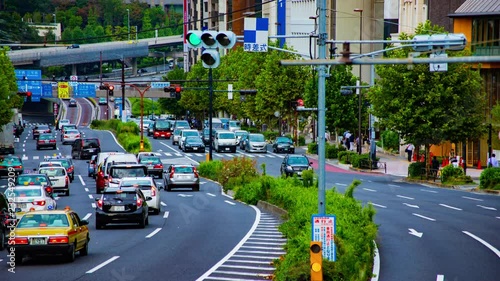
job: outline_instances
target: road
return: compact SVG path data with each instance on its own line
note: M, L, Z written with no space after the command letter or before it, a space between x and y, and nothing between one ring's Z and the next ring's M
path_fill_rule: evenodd
M268 266L255 266L256 262L266 264L283 253L279 250L285 241L274 228L280 222L267 214L261 214L251 207L232 200L220 194L218 186L204 179L200 192L162 192L162 200L166 205L159 216L151 216L150 224L145 230L126 227L115 227L104 230L95 230L93 216L94 181L87 177L87 164L81 160L75 160L77 178L71 185L72 192L70 197L59 197L58 206L69 205L83 217L90 216L91 244L89 257L79 257L72 265L41 260L27 261L25 265L19 266L16 274L6 275L7 265L0 273L1 280L24 280L32 276L45 280L132 280L163 279L166 275L171 280L224 280L223 276L230 280L261 277L271 272ZM500 238L500 197L496 196L429 187L418 184L403 182L400 178L387 175L359 173L328 165L326 171L327 188L335 188L342 193L354 179L362 180L354 195L363 204L371 202L377 211L375 221L379 226L378 245L380 253L380 280L496 280L500 274ZM164 164L181 163L198 163L205 160L205 153L183 153L169 140L151 139L153 150L160 155ZM256 160L258 167L265 162L267 175L278 176L283 155L270 152L266 154L250 154L239 150L235 153L213 153L214 159L229 159L236 156L245 156ZM52 155L53 151L36 151L33 142L28 134L30 130L26 130L18 145L24 145L27 169L35 168L44 155ZM99 137L103 150L122 151L107 132L91 130L82 126L81 130L89 137ZM80 106L75 109L68 109L68 119L81 124L89 121L82 117L86 101L79 101ZM259 254L260 260L238 257L249 253L266 251L258 248L267 249L267 254ZM57 153L69 155L69 145L59 145ZM273 246L258 246L259 239L267 239ZM137 266L138 257L145 262ZM297 148L297 153L305 153L303 149ZM313 166L317 168L317 161L313 160ZM269 230L264 227L275 226Z

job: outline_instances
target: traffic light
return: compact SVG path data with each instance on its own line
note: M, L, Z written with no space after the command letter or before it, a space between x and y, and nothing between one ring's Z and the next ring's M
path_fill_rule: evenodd
M32 92L26 92L26 100L27 102L31 102L32 100Z
M109 85L108 88L108 92L109 96L114 96L114 87L113 85Z
M206 30L208 31L189 30L187 34L187 44L189 48L196 49L203 47L204 49L201 56L203 67L208 68L217 68L220 64L220 54L217 48L228 49L232 48L236 43L237 39L235 34L230 31L223 31L219 32Z
M176 86L174 90L175 94L175 98L177 99L180 99L181 97L182 88L180 86Z
M452 33L450 34L443 34L421 35L415 35L413 38L413 46L414 51L419 52L424 52L431 51L437 49L442 49L461 50L465 49L467 42L465 35L460 33Z
M323 279L322 264L323 259L322 250L322 243L319 241L311 241L310 244L310 267L311 281L322 281Z
M290 100L290 105L293 110L296 110L298 105L298 102L294 100L292 100L291 102Z
M164 92L170 93L170 97L180 99L182 90L182 87L180 86L171 86L169 87L164 87Z
M344 96L351 95L353 93L352 90L348 89L341 89L340 92L340 94Z

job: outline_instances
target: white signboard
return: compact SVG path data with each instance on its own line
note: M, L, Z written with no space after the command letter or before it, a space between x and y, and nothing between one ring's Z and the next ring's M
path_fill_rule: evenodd
M269 24L269 18L244 18L244 51L257 52L267 52L268 48Z
M71 77L70 75L70 80L69 85L72 87L77 87L78 85L78 76L74 75L72 75Z
M334 239L335 231L336 219L335 215L312 215L312 241L322 241L322 254L325 259L332 261L336 261L336 255Z
M166 87L170 87L170 82L151 82L151 88L160 89L162 89Z

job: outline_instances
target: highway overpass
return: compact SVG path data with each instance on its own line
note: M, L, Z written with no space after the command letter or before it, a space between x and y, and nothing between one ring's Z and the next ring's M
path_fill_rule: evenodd
M31 49L9 51L8 55L14 66L31 65L38 67L44 67L62 65L74 65L94 62L115 60L142 57L148 56L150 48L179 45L183 43L183 39L181 35L162 37L143 39L135 41L126 41L110 42L90 44L83 44L78 48L67 49L67 45L61 45L61 47L50 47ZM75 66L73 75L77 75ZM135 66L133 72L136 73L136 68Z

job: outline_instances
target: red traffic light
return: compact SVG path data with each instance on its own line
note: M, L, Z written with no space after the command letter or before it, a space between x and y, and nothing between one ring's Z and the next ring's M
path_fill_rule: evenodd
M32 96L32 92L26 92L26 95L27 97L31 97Z
M297 105L300 106L304 106L304 103L302 99L298 99L297 101Z
M112 85L110 85L108 89L111 91L114 90L114 86Z
M175 91L176 93L180 93L182 89L181 87L175 87Z

